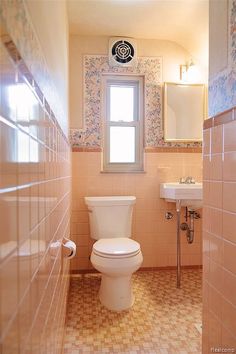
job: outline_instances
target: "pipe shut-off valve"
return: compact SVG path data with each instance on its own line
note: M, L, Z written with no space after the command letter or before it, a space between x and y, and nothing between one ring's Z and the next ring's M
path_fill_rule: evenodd
M188 209L186 206L186 212L185 216L186 222L181 223L180 228L182 231L186 231L187 242L190 244L193 243L194 237L194 219L198 219L200 218L200 214L194 210L192 209Z

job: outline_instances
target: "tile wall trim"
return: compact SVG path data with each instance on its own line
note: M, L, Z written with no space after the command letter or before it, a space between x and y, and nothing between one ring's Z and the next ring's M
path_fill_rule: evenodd
M200 147L157 147L151 148L153 147L147 147L144 149L145 153L161 153L159 152L166 153L201 153L202 151L202 147L198 146Z
M167 270L175 270L176 268L176 266L164 266L162 267L142 267L136 272L145 271L150 271ZM96 269L81 269L77 270L70 270L70 275L73 276L79 275L82 274L99 273ZM202 265L182 265L181 268L184 269L201 269L203 268Z
M234 107L221 113L208 119L204 121L204 124L203 129L205 130L217 126L221 125L226 124L235 120L236 120L236 107Z
M72 152L102 152L102 148L98 147L97 148L93 147L89 148L91 147L72 147Z
M146 147L144 150L145 153L177 153L200 153L202 152L202 148L200 147L153 147L155 148L150 147ZM81 147L72 147L72 152L102 152L102 148L98 147L99 148Z
M30 88L34 94L37 98L46 114L48 115L50 119L64 138L65 142L69 145L69 141L66 135L59 124L54 114L54 113L45 97L27 66L21 56L15 44L9 35L5 35L1 37L1 40L17 69L20 73L25 82Z

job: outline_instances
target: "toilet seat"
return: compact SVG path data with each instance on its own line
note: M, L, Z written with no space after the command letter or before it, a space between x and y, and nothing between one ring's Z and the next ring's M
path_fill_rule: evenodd
M131 239L122 237L120 238L108 239L101 239L94 243L93 248L93 253L101 257L118 259L116 258L127 258L132 257L140 253L141 252L139 243Z

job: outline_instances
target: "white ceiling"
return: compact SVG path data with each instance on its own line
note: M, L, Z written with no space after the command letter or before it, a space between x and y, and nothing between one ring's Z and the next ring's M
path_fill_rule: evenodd
M150 39L162 39L176 42L182 46L201 61L206 63L208 50L208 0L67 0L68 5L69 25L71 34L106 36L120 36Z

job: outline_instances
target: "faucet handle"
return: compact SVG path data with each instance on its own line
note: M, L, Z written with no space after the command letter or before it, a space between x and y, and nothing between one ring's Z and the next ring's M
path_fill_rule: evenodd
M181 177L179 180L179 182L180 184L184 184L185 182L185 177Z
M185 183L188 184L195 184L195 181L193 177L191 176L187 176L189 177L186 177Z

